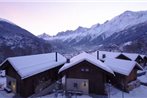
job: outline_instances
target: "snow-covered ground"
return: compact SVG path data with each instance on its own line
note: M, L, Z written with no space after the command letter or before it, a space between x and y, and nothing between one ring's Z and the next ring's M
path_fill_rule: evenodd
M8 93L4 91L0 91L0 98L13 98L14 94L12 93Z
M6 78L4 77L0 77L0 91L4 89L5 86L6 88Z
M140 87L133 89L135 90L130 91L130 93L125 93L117 89L112 86L110 88L110 96L107 98L147 98L147 86L143 86L141 85ZM40 98L67 98L65 96L59 95L56 97L55 96L55 94L52 94L48 95L40 97ZM93 98L91 96L85 95L81 95L83 96L79 96L75 97L77 96L72 96L72 98Z
M138 71L138 73L142 73L145 72L145 75L143 75L136 78L138 79L143 83L147 83L147 66L146 69L145 67L143 71Z
M147 72L145 75L138 77L139 80L144 83L147 83Z
M4 87L6 87L6 77L0 77L0 98L11 98L15 95L12 93L8 93L4 91Z
M111 91L110 98L147 98L147 86L142 86L141 84L141 86L137 88L132 90L131 92L130 90L130 93L121 93L123 92L113 87L110 89L114 89L112 90ZM124 94L124 97L122 97L123 95Z
M65 96L59 95L56 97L55 96L54 94L49 94L51 95L42 96L41 98L67 98ZM81 96L72 96L72 98L93 98L87 95L83 95Z

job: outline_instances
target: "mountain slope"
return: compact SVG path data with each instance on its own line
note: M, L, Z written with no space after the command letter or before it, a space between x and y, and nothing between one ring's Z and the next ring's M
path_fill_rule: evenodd
M1 62L8 57L13 56L26 55L42 53L49 52L51 51L51 47L49 43L45 41L40 39L24 29L8 21L1 19L0 20L0 62Z
M130 52L146 53L147 53L146 51L147 47L146 48L147 44L147 22L143 23L138 24L126 29L119 32L117 32L110 37L105 40L101 43L104 45L100 48L107 49L108 49L108 47L111 46L115 47L115 49L117 49L121 51ZM109 46L107 47L105 46Z

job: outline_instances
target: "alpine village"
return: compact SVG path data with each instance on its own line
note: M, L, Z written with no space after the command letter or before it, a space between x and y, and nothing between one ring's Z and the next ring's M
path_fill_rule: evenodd
M96 24L89 28L80 27L75 30L68 30L64 32L60 32L55 36L50 36L45 33L41 34L43 35L36 36L32 34L28 31L9 21L4 19L0 19L0 86L0 98L3 94L3 98L70 98L147 98L147 38L147 11L140 11L136 12L130 11L126 11L121 14L108 21L103 24ZM140 93L139 97L134 97ZM102 32L100 35L100 31ZM130 96L132 97L125 97Z

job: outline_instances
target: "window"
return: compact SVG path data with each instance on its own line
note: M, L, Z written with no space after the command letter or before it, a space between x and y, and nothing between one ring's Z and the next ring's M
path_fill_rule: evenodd
M10 82L9 80L8 85L11 86L11 81Z
M86 81L84 81L84 86L86 86Z
M82 67L81 72L89 72L89 68L83 68Z
M87 68L84 70L87 72L89 72L89 69Z
M73 86L74 88L78 88L78 84L76 83L74 83Z
M104 54L103 53L102 58L106 58L106 55Z
M81 71L84 72L84 68L82 68Z

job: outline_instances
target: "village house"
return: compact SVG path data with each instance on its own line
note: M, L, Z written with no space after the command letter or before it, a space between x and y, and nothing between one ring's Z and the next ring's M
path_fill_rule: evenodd
M145 55L139 55L142 57L143 61L143 67L146 67L147 65L147 56Z
M114 71L115 75L116 76L111 76L107 77L108 81L109 79L113 85L127 92L128 92L137 86L141 85L140 84L138 80L137 79L137 70L142 70L142 68L139 64L134 61L130 61L126 60L107 58L106 60L105 58L104 64L108 66Z
M138 63L142 66L144 65L145 59L144 59L138 54L134 53L130 53L116 52L115 52L101 51L97 51L91 54L94 55L94 56L99 58L99 59L103 61L107 58L111 58L115 59L113 58L119 59L132 61L136 61Z
M107 66L103 63L93 56L87 53L84 52L72 58L67 62L69 63L64 64L64 65L59 71L59 73L63 75L65 78L65 88L67 92L81 92L83 94L92 94L90 93L99 94L106 94L105 88L106 78L107 75L114 75L113 71Z
M115 58L119 59L123 59L126 60L135 61L141 65L143 65L143 59L139 54L133 53L121 53L120 55Z
M100 59L102 62L113 70L115 74L115 76L108 76L107 78L107 82L111 81L112 84L117 87L124 90L124 91L128 91L127 92L135 87L134 85L136 85L136 81L139 85L139 81L135 79L137 79L137 70L142 70L142 66L139 65L143 63L142 62L138 63L136 62L142 61L141 55L140 57L138 54L128 53L111 52L103 51L97 51L91 54L92 55L96 58Z
M13 57L8 58L2 63L0 67L1 69L6 70L6 90L7 88L11 89L11 91L17 95L24 97L27 97L33 94L34 93L40 92L41 90L50 85L56 81L60 78L58 74L58 72L59 70L66 61L66 58L56 52L57 53L50 53L34 55L25 56Z

